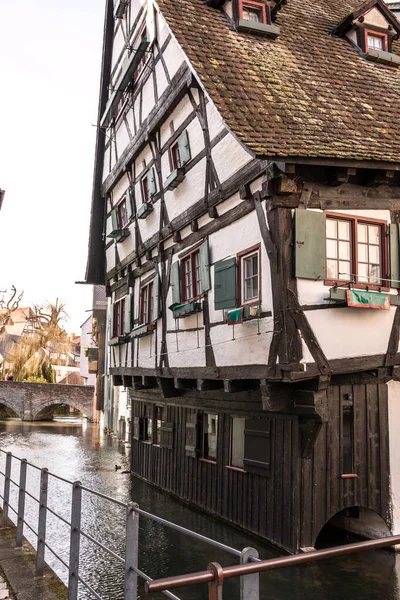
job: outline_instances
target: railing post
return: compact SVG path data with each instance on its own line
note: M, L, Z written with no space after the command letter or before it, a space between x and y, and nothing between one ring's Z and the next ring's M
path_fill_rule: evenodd
M214 580L208 584L208 600L222 600L223 596L223 586L224 576L222 567L219 563L213 562L208 565L207 570L212 571L214 575Z
M5 475L4 487L3 500L3 511L2 526L5 527L8 525L9 499L10 491L10 484L12 461L12 453L8 452L6 456Z
M240 576L240 600L259 600L259 573L253 573L255 574ZM240 564L244 565L250 563L252 558L259 558L259 554L257 550L251 547L247 547L242 550L240 560Z
M19 483L18 506L17 524L16 533L16 548L22 547L23 539L24 520L25 508L25 495L26 485L27 463L27 459L22 459L20 465L20 479Z
M81 482L75 481L73 484L72 494L71 515L71 525L70 548L69 571L68 596L68 600L78 600L78 585L80 542L81 513L82 493Z
M42 577L44 572L45 546L46 532L47 510L48 479L48 469L45 468L41 470L40 485L39 510L38 525L37 553L36 560L36 566L35 577Z
M134 569L138 569L139 536L139 515L135 510L139 505L135 503L130 503L127 508L126 529L126 543L125 566L124 596L124 600L137 600L137 589L138 577L137 573Z

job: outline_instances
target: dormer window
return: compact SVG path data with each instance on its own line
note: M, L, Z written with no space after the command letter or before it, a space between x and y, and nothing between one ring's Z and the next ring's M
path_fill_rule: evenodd
M251 33L260 35L274 39L279 35L279 27L272 23L271 12L269 5L265 2L261 0L233 0L233 15L238 31L242 31L247 33Z
M400 57L392 51L392 43L396 36L400 36L400 24L383 0L372 0L364 3L360 8L347 16L333 31L334 34L344 37L358 50L363 57L370 61L376 62L396 67L400 66Z
M373 49L387 51L387 35L369 31L367 29L366 34L366 46L368 50Z
M241 4L241 18L247 21L250 21L258 23L262 23L266 24L267 22L266 6L264 3L248 1L242 1Z

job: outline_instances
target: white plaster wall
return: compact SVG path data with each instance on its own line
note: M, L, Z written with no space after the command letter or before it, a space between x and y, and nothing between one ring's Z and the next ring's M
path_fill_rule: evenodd
M147 0L131 0L130 5L130 29L132 29L132 27L142 6L146 4L147 4Z
M121 58L121 54L124 48L125 41L121 24L117 21L116 31L115 32L113 45L112 64L112 71L118 65L122 64ZM114 76L113 80L115 81L116 76L118 75L119 69L117 69Z
M269 348L272 337L273 321L271 317L258 320L253 320L237 325L233 326L226 324L216 326L211 328L211 339L217 366L243 365L258 364L267 364Z
M91 316L82 324L80 334L81 339L80 348L80 374L85 380L85 385L95 385L96 379L96 374L89 374L88 369L88 357L84 353L84 349L86 345L90 348L96 347L92 339L92 316Z
M173 38L165 50L164 57L171 80L179 68L186 60L185 54L175 41Z
M212 150L212 156L220 181L223 182L231 176L252 159L250 152L246 151L242 145L237 142L234 136L229 132Z
M212 102L208 102L206 106L207 118L208 125L210 137L211 141L225 126L224 121Z
M142 93L143 96L142 101L142 118L144 121L152 109L155 103L154 86L153 79L151 75L143 86Z
M176 333L171 333L167 334L168 353L170 367L200 367L205 366L205 342L204 329L198 332L198 338L197 336L197 332L192 332L178 333L178 345L176 342ZM179 320L180 327L183 323L183 321L187 321L192 318L187 316L187 318Z
M156 11L156 19L157 37L160 47L162 47L164 43L170 32L168 27L164 19L158 11Z
M206 161L204 158L186 174L185 178L178 186L175 190L166 192L165 199L170 220L175 218L197 201L203 198L204 192L204 186L206 167Z
M123 152L129 143L130 142L128 131L125 124L122 118L118 124L118 128L116 131L116 138L118 155L121 156Z
M138 339L137 343L139 344L139 367L146 368L155 368L155 337L154 333L149 335Z
M190 115L193 110L192 104L186 95L185 95L165 122L162 124L160 129L161 133L161 147L165 144L171 136L171 129L170 125L173 121L174 129L177 130L186 118ZM197 129L194 133L198 136L199 132ZM190 144L192 149L192 141L189 137ZM202 138L202 132L200 127L200 133ZM194 145L196 142L194 139L193 141ZM188 132L190 137L190 129ZM192 158L194 155L192 151ZM197 121L197 117L195 120Z
M118 249L120 260L124 260L129 254L135 250L135 234L134 227L133 223L129 226L130 235L118 244Z
M381 28L387 28L388 26L388 22L380 11L380 10L375 7L368 12L364 15L364 23L367 24L374 25Z
M115 252L114 243L113 245L106 249L106 258L107 272L111 270L115 267ZM108 238L107 242L110 241Z
M389 311L383 310L348 308L310 311L306 313L308 320L328 360L338 358L380 354L386 353L394 315L396 309L392 306Z
M388 388L388 393L389 441L390 480L390 487L392 511L392 535L400 535L400 382L391 381L387 384Z
M152 212L144 219L139 219L138 221L141 234L143 242L150 238L154 234L159 231L160 213L160 209L161 205L159 201L154 204L154 208ZM140 202L138 202L138 206L140 206Z
M156 65L155 70L157 80L157 84L158 96L161 97L168 85L168 83L164 69L163 65L162 64L160 60Z
M200 329L204 327L203 314L202 312L197 313L180 319L174 319L172 311L168 307L172 305L172 288L170 288L170 295L168 296L167 307L167 332L174 332L173 334L175 337L175 329L185 330L192 329ZM192 343L189 347L193 347Z

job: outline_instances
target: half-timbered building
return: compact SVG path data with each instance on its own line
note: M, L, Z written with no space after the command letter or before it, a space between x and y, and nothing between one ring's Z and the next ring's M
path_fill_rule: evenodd
M114 386L126 386L132 401L132 472L162 489L291 551L314 546L325 523L345 515L347 525L370 534L400 530L399 430L400 426L400 259L399 255L400 199L400 23L381 0L167 0L107 0L87 279L88 283L107 283L110 311L109 359Z

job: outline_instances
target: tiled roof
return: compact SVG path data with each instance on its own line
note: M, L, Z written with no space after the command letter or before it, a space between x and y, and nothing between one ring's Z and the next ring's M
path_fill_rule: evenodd
M234 133L259 156L314 157L400 162L400 69L367 61L344 39L329 34L348 15L361 7L363 2L355 0L289 0L278 14L277 23L282 31L276 41L236 32L222 13L205 5L203 0L157 0L157 4L217 108Z

